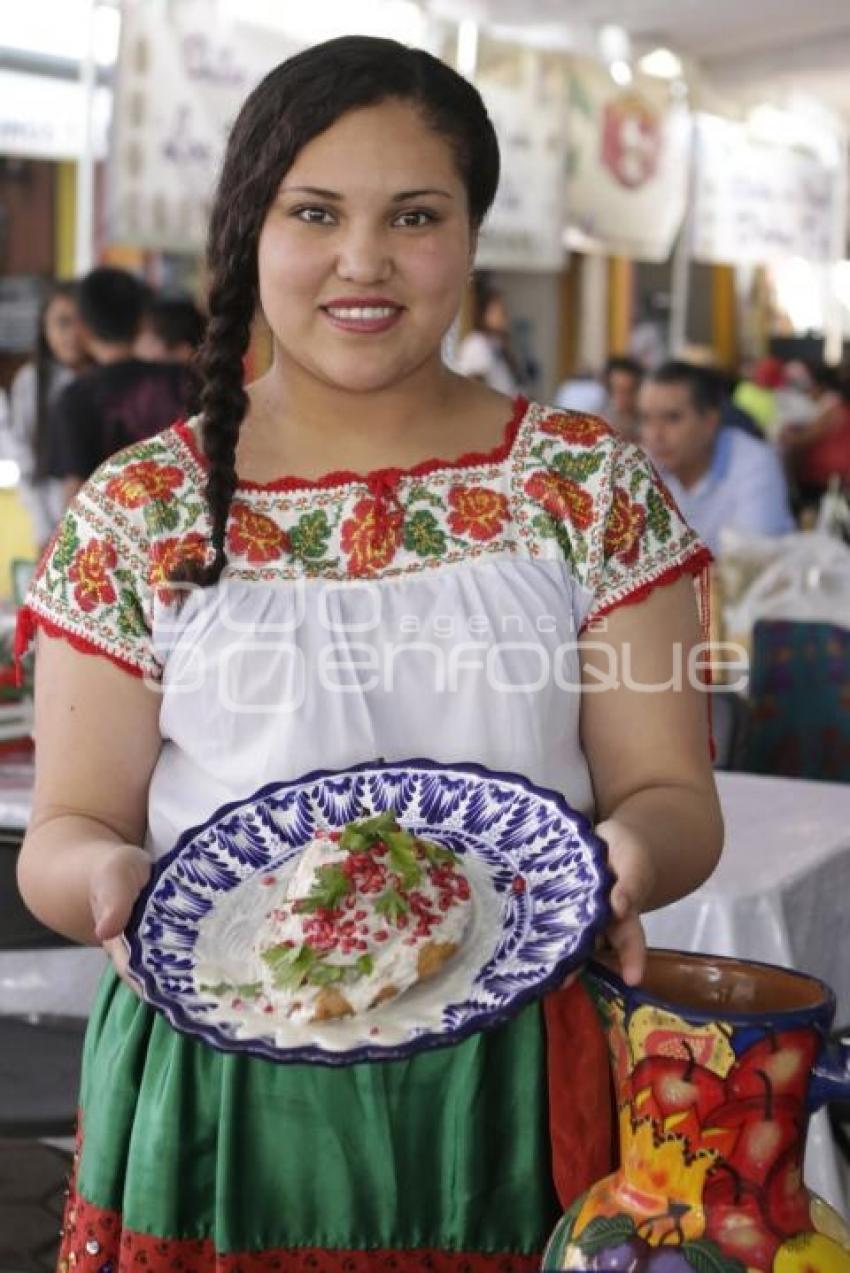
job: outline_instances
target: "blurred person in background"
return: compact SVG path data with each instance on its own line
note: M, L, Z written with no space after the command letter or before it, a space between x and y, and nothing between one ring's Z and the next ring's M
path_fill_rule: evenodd
M607 361L604 380L606 395L606 401L601 414L621 435L632 441L637 441L639 426L638 401L639 392L644 373L643 367L636 359L626 356L613 356Z
M574 411L585 414L602 415L605 410L607 401L606 390L600 379L591 369L580 369L574 376L564 381L557 389L553 399L554 405L560 409Z
M715 553L719 550L721 530L728 529L764 535L778 535L794 530L786 483L778 457L771 448L741 430L721 425L719 384L715 375L708 369L673 360L648 375L640 394L640 438L688 521Z
M774 421L776 413L776 393L784 384L785 375L782 361L776 357L768 356L746 366L733 395L733 403L745 412L756 422L763 436L770 437L774 432Z
M460 342L456 359L456 369L460 374L480 380L492 389L511 397L517 396L524 377L520 364L511 344L509 315L503 294L486 279L476 278L474 289L474 304L471 330Z
M823 366L812 370L814 414L808 422L795 422L786 426L780 437L780 444L785 454L796 497L800 510L818 506L833 479L837 479L842 490L850 487L850 374L846 369L843 374L831 367Z
M149 361L160 362L173 362L188 365L192 363L202 342L205 328L205 319L191 298L158 296L151 300L144 314L139 334L134 347L136 357Z
M10 456L18 465L20 472L20 497L32 520L34 537L40 552L45 547L64 511L65 501L62 481L49 475L50 428L49 419L59 396L74 380L87 362L78 308L76 284L68 281L51 284L41 311L34 357L20 368L12 383L10 397Z
M69 502L83 483L110 455L169 426L189 411L193 395L192 377L182 364L144 361L133 353L150 297L146 285L128 271L100 266L85 276L79 286L79 305L84 344L95 366L67 387L57 401L51 417L50 475L63 480L65 500Z

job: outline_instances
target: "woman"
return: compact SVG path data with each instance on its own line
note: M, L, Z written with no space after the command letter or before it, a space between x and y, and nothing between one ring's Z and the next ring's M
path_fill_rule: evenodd
M478 379L498 392L513 397L518 393L522 382L521 370L511 346L509 317L503 294L483 280L478 278L474 290L474 309L471 329L461 342L458 349L456 367L458 373Z
M78 1167L66 1218L63 1256L84 1270L148 1268L492 1271L530 1273L562 1204L608 1167L608 1073L598 1024L580 985L558 993L527 1008L506 1026L404 1061L337 1068L280 1064L219 1052L175 1032L125 985L120 933L156 858L187 828L268 782L384 756L472 760L549 785L598 819L616 876L610 937L629 981L641 977L644 944L638 912L692 889L715 864L721 833L707 747L704 704L691 688L648 696L623 687L577 695L582 670L572 630L606 614L607 637L581 641L589 688L630 645L629 681L660 682L673 645L699 639L692 579L707 555L665 500L646 461L600 422L510 400L443 367L440 344L459 307L479 228L497 187L499 149L476 90L430 55L382 40L349 36L305 51L275 69L247 100L230 138L210 227L210 321L202 358L202 416L114 457L85 486L31 592L19 639L23 648L37 625L38 790L18 876L26 901L43 920L81 942L103 942L116 962L93 1009L84 1064ZM474 667L430 692L436 642L417 641L393 665L395 683L330 675L335 631L351 659L364 632L377 659L448 612L464 631L491 624L488 646L510 656L517 627L499 644L503 621L518 618L546 656L563 646L564 690L505 692ZM245 389L241 367L258 305L272 332L275 358L269 372ZM290 693L292 665L304 674Z
M52 284L41 312L35 357L17 372L11 387L11 430L13 457L19 465L21 498L32 518L34 534L39 551L43 549L61 518L65 506L61 480L48 477L49 439L48 418L51 407L65 387L74 379L86 361L77 306L75 285L69 281Z

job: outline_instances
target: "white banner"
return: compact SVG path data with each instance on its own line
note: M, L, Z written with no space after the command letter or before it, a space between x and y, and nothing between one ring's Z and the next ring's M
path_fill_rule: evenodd
M743 124L706 114L698 116L692 254L698 261L734 264L762 263L795 257L814 262L827 262L836 255L836 216L845 216L841 174L813 153L753 137Z
M219 0L168 0L168 4L141 0L125 1L109 166L109 237L113 241L151 249L196 252L204 247L211 199L228 131L242 102L254 86L273 67L297 50L296 45L279 33L223 21Z
M606 68L592 62L575 60L572 65L569 129L570 136L568 245L584 252L624 255L636 260L662 261L668 258L684 216L687 198L691 136L690 115L684 105L671 98L668 86L654 78L638 77L630 88L617 87Z
M0 69L0 154L57 160L79 158L84 151L86 139L86 94L81 82ZM110 111L111 95L108 88L102 86L95 88L92 106L92 146L94 158L103 158L106 153L106 139Z
M481 268L538 271L561 270L566 258L563 235L565 213L566 127L567 86L562 59L552 59L534 51L503 46L502 57L486 65L475 81L496 129L501 155L501 176L496 200L481 232L476 263Z

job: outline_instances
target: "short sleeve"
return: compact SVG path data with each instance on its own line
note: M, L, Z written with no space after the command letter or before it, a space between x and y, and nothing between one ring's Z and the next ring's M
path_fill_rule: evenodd
M79 651L106 657L130 673L160 681L163 670L155 654L152 633L157 545L151 531L170 511L170 503L185 479L179 468L146 456L161 449L158 443L132 447L103 464L83 486L58 527L41 560L18 617L16 655L19 661L30 651L37 628L67 640Z
M653 588L672 582L682 574L701 575L712 561L711 553L683 517L675 501L644 451L633 443L617 437L613 442L609 478L600 496L597 527L598 545L593 568L585 582L591 598L585 622L593 622L623 604L641 601Z
M540 511L530 523L549 548L563 554L574 585L574 620L578 631L623 604L640 601L654 587L668 583L683 574L701 575L712 559L710 553L684 519L646 454L596 415L543 408L530 449L523 489Z

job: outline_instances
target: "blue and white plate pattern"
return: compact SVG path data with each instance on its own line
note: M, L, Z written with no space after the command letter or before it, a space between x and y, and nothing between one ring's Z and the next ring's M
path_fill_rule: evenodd
M474 764L442 764L419 758L392 763L372 761L343 771L315 771L293 781L265 786L249 799L222 807L206 824L185 833L171 852L157 862L151 879L138 902L127 935L131 967L147 998L178 1029L223 1050L240 1051L283 1062L312 1062L334 1065L405 1057L423 1049L455 1043L474 1032L501 1024L533 998L556 986L591 954L596 935L608 921L610 884L606 848L585 817L571 809L560 794L535 786L519 774L496 772ZM472 920L461 949L438 974L380 1006L352 1017L297 1026L281 1014L265 1015L258 1006L209 991L221 982L236 985L259 978L253 943L270 901L261 881L271 873L282 883L318 828L333 828L390 809L404 828L443 844L459 855L473 894Z

